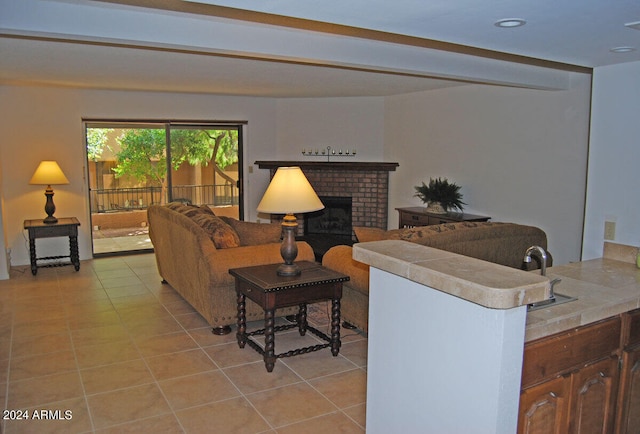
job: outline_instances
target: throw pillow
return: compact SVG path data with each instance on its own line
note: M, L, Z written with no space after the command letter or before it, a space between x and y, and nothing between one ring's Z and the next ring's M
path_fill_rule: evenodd
M201 205L201 206L185 204L181 202L171 202L166 205L166 207L182 214L186 216L191 218L199 214L205 214L215 216L215 214L208 205Z
M281 240L281 225L277 223L272 223L268 224L242 221L229 217L223 216L219 217L232 227L237 232L241 246L266 244L271 243L279 243Z
M187 205L183 203L179 202L171 202L164 205L168 208L175 211L182 213L188 209Z
M186 216L192 218L198 215L207 215L211 216L212 214L211 213L207 213L203 208L195 206L188 206L183 210L181 210L177 211L180 212Z
M353 229L356 236L358 242L365 242L385 240L392 239L399 239L400 235L400 230L386 230L378 228L366 227L354 227Z
M209 214L215 216L215 214L213 210L208 206L209 205L204 204L199 207L199 208L204 211L204 212Z
M386 231L382 229L378 228L364 227L354 227L353 229L357 239L360 242L364 242L377 241L386 239Z
M210 215L201 211L200 213L192 217L193 221L201 227L208 233L216 248L220 249L236 247L240 247L240 241L237 234L234 229L218 217Z

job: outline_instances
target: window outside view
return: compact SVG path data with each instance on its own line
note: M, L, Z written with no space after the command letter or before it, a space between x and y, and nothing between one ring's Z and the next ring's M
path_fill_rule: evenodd
M208 205L218 214L238 218L240 199L237 184L239 177L239 127L226 127L202 125L146 124L127 124L88 123L86 129L88 175L94 255L119 253L152 249L148 234L146 210L149 205L176 201L196 205Z

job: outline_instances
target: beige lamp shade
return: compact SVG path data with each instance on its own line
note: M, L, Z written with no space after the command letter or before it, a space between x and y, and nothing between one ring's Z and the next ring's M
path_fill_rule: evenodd
M315 211L325 208L302 171L299 167L281 167L278 168L257 208L258 212L277 214L285 214L282 223L282 231L283 239L280 251L284 262L277 268L277 274L281 276L295 276L301 274L301 270L294 262L298 252L295 235L298 226L295 214Z
M313 188L300 168L301 167L280 167L277 170L257 208L258 212L277 214L290 214L311 212L325 208Z
M69 184L68 180L56 161L42 161L37 168L30 181L28 184L43 185Z

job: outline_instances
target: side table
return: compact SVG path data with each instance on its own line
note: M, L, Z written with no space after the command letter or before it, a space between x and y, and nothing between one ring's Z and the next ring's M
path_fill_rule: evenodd
M276 270L280 264L274 264L230 269L229 273L236 278L237 307L238 311L236 336L239 347L244 348L246 343L263 356L267 372L272 372L277 358L289 357L331 347L332 356L337 356L341 345L340 336L340 300L342 296L342 283L349 280L348 276L323 267L319 264L300 260L297 264L301 270L300 276L278 276ZM293 350L275 355L275 332L290 329L298 326L300 335L304 336L308 330L328 343ZM307 323L307 303L331 299L332 304L331 315L331 338ZM265 324L264 329L246 332L246 297L260 305L265 313ZM297 324L275 326L275 309L299 305L299 313L297 317ZM265 343L264 349L250 338L257 335L264 335Z
M28 230L29 240L31 271L36 276L38 268L49 267L56 267L60 266L73 265L77 272L80 267L78 244L78 229L80 222L74 217L68 218L59 218L57 223L48 224L44 223L42 219L24 221L24 229ZM38 258L36 252L36 239L40 238L59 237L65 237L69 237L70 254L65 256L51 256ZM42 260L54 260L64 258L70 258L70 262L54 263L49 263L38 265L37 261Z

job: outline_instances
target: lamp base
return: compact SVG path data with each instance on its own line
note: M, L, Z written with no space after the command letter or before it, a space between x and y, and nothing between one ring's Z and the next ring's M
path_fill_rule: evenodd
M53 199L54 194L53 190L50 185L49 185L45 191L46 201L45 207L44 209L47 215L47 218L43 219L43 223L48 224L53 224L58 222L57 218L52 215L55 213L56 208Z
M282 229L283 239L280 251L283 259L284 263L279 266L276 273L281 276L296 276L302 273L294 262L294 261L298 253L298 248L295 239L295 235L298 225L295 215L291 214L286 214L282 222Z
M301 274L301 271L297 265L298 264L292 263L294 264L282 264L278 267L277 271L277 275L282 276L297 276Z
M58 219L55 217L53 216L49 216L43 219L43 223L48 224L53 224L58 222Z

